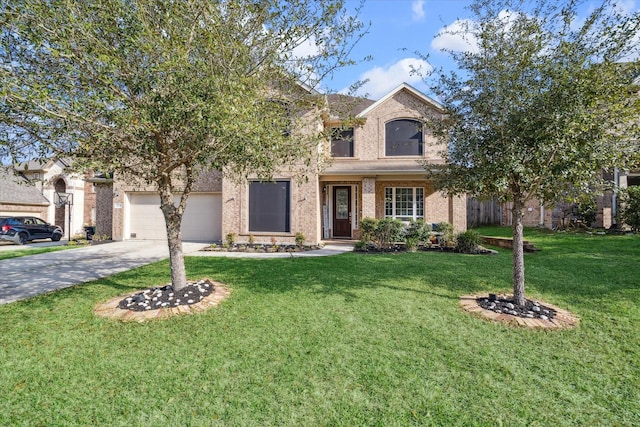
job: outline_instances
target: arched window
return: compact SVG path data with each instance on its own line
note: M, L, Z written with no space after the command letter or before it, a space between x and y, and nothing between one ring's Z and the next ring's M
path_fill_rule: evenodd
M422 156L424 151L423 134L423 124L417 120L407 119L398 119L387 123L385 129L385 156Z

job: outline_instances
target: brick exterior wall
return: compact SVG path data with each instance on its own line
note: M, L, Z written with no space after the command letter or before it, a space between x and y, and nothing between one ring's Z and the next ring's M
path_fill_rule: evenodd
M249 195L247 183L238 184L230 180L222 180L222 232L223 240L228 233L235 233L238 243L247 243L251 234L255 243L271 243L271 237L275 238L278 244L295 244L295 235L299 232L304 234L307 243L316 243L321 240L320 219L320 199L318 181L310 178L308 182L300 183L289 173L282 172L274 176L274 180L286 180L290 182L290 232L275 233L271 232L254 232L249 229Z

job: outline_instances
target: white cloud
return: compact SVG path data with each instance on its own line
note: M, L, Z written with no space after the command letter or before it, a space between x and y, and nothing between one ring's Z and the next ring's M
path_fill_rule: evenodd
M424 6L424 0L418 0L412 2L412 17L413 21L423 21L425 17Z
M375 100L380 98L399 85L405 83L415 85L422 82L422 75L426 74L434 68L430 64L423 60L418 58L405 58L385 67L375 67L363 73L358 79L368 81L358 90L358 94L368 97ZM343 93L348 91L344 88Z
M474 21L466 19L464 20L456 20L450 25L442 28L431 42L431 48L438 51L447 50L461 52L469 51L474 53L479 51L478 43L474 36L468 31L474 25Z
M636 10L635 1L631 0L627 0L629 1L621 1L617 2L614 6L616 9L618 11L624 15L630 15Z

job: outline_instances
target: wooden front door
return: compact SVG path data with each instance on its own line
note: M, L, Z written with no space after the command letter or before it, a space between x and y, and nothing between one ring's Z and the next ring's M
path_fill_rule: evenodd
M333 237L340 238L351 238L351 187L347 186L337 186L333 188Z

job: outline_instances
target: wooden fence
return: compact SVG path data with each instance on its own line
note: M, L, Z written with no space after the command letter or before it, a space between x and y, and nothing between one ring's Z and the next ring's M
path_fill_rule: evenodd
M467 197L467 225L469 228L487 225L501 225L502 219L502 206L497 199L493 199L484 201L480 201L471 197Z

